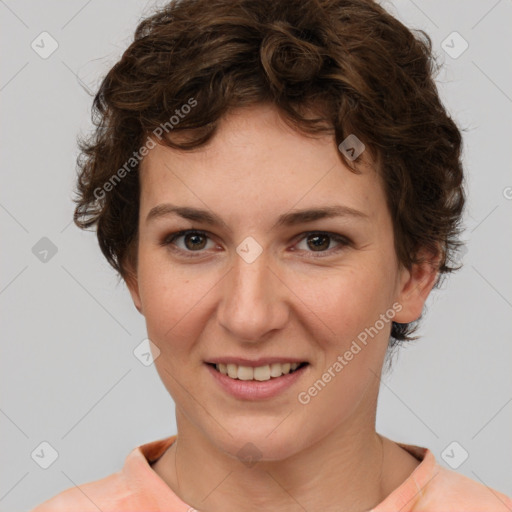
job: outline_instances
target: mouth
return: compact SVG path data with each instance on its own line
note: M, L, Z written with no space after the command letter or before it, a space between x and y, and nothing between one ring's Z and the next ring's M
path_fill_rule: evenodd
M275 362L268 364L257 366L251 366L239 365L231 363L207 363L207 364L217 372L234 380L245 381L255 381L262 382L274 380L287 375L297 372L309 364L308 362Z

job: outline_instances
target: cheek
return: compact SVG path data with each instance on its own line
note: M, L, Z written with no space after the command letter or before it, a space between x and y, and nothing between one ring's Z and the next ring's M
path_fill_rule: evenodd
M139 287L143 304L146 327L149 339L159 348L159 354L155 361L155 367L164 385L176 403L186 403L189 398L185 389L192 389L195 385L194 379L195 369L202 364L200 358L195 351L207 316L202 299L213 284L207 283L205 278L195 279L188 271L187 275L180 271L178 266L171 267L154 261L147 260L139 268Z
M316 338L323 354L318 368L301 390L302 394L296 398L300 404L299 411L305 421L312 417L322 418L323 429L329 430L347 419L363 403L371 403L373 394L378 387L378 375L385 355L391 323L389 319L383 325L383 329L373 330L376 322L389 308L387 297L387 289L391 290L391 274L381 269L376 272L372 264L365 267L346 269L329 279L329 286L317 286L310 282L308 288L304 282L304 290L309 289L308 304L314 307L314 312L329 329L324 329L326 336ZM321 434L315 424L308 425L304 433L305 437L314 439Z
M320 277L312 275L302 277L291 286L294 292L314 315L325 340L332 340L332 344L340 348L353 339L362 330L375 322L390 306L389 300L392 296L392 286L390 272L385 268L372 261L362 264L331 269Z
M203 277L196 280L189 270L184 273L179 265L171 265L161 257L153 257L149 254L142 254L140 260L139 271L139 286L149 338L157 344L162 352L174 350L175 355L181 346L186 346L188 338L193 339L195 334L194 326L199 324L190 320L201 311L201 299L212 285Z

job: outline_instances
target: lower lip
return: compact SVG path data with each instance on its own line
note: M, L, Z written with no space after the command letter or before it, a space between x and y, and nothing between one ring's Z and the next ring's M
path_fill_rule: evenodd
M207 368L210 372L218 384L226 391L237 399L246 400L260 400L274 397L288 389L303 376L309 365L304 366L291 373L265 381L245 381L237 379L233 379L228 376L221 373L212 366L205 363Z

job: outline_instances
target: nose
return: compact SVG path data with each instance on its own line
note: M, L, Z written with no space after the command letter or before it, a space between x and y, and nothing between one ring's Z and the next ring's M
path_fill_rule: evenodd
M271 331L282 329L287 323L289 316L289 307L287 303L286 288L274 269L270 265L264 251L254 262L248 263L236 254L233 267L224 280L222 291L222 298L218 307L217 316L220 325L229 332L231 336L239 341L249 343L255 343L266 338Z

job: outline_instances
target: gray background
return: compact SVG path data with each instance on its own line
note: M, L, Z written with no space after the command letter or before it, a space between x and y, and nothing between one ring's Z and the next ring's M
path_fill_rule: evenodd
M102 75L114 64L128 45L140 16L148 14L156 3L137 0L42 1L0 0L2 61L0 91L2 121L0 211L2 235L0 290L1 321L0 486L0 511L24 511L71 486L102 478L120 469L127 454L136 446L175 433L174 407L153 366L144 366L132 353L146 335L143 318L135 309L125 287L102 258L93 232L83 233L71 223L77 133L88 129L91 99L83 88L95 90ZM402 350L393 372L383 380L378 413L378 431L395 440L429 447L444 466L442 452L453 440L460 444L450 453L452 460L460 458L464 448L470 455L457 471L507 494L512 494L512 341L511 337L512 279L512 206L511 139L512 108L511 35L512 7L511 0L400 0L383 4L409 27L425 29L432 36L437 54L445 66L437 78L442 99L458 123L466 128L464 160L467 172L469 199L464 238L469 242L463 270L449 278L442 290L431 294L421 339ZM469 48L457 58L449 57L440 44L455 30L469 43ZM30 47L43 30L49 32L60 46L45 60ZM58 452L58 459L44 470L30 455L45 440ZM58 250L43 259L46 236ZM447 40L456 52L461 44L452 38Z

